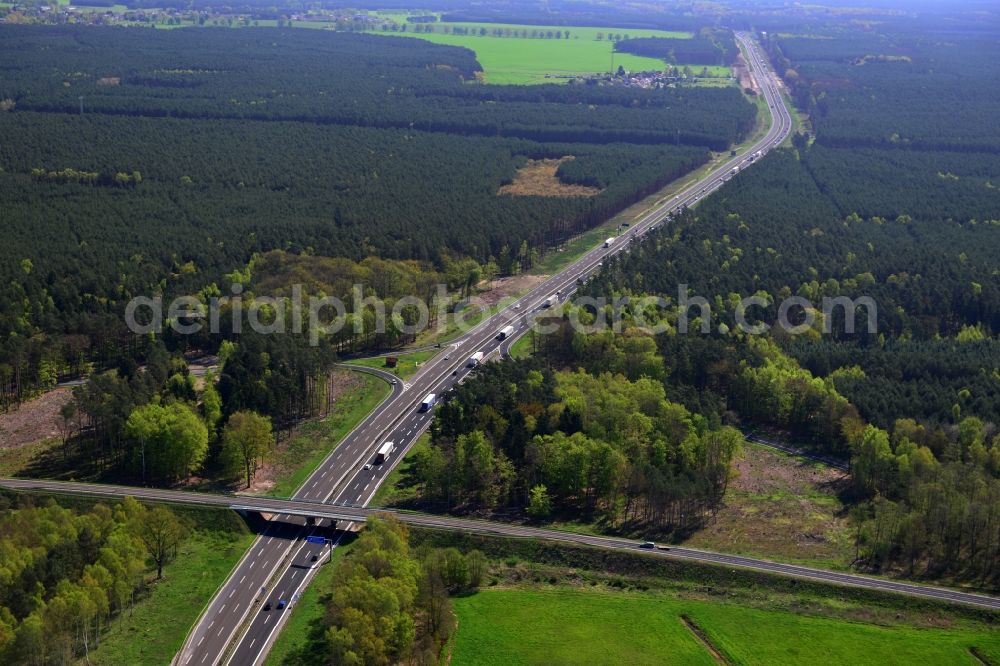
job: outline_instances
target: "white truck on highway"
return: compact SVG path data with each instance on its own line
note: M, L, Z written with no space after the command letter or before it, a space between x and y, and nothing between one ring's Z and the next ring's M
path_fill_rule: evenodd
M512 325L508 325L499 331L497 338L499 340L503 340L512 335L514 331L514 327Z
M467 367L474 367L478 365L482 361L484 357L484 353L480 351L473 354L468 360Z
M426 412L430 410L436 402L437 396L433 393L429 393L423 400L420 405L419 410L421 412Z
M614 243L615 239L614 237L608 237L604 243L603 248L607 248L611 247Z
M388 441L383 443L376 453L374 461L375 464L380 464L385 462L388 457L392 452L394 448L394 442Z
M550 308L558 302L558 297L554 295L550 295L552 296L547 297L542 304L541 308Z

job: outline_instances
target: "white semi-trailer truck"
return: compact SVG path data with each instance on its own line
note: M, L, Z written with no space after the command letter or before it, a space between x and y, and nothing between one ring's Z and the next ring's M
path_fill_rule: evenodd
M394 448L393 442L387 441L377 451L374 462L378 464L384 463L392 452Z

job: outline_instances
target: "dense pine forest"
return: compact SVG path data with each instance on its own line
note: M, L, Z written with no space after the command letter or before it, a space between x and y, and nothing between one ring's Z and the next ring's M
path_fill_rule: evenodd
M711 149L723 149L751 129L756 111L735 89L642 90L588 85L490 86L472 82L480 68L471 51L402 38L274 29L153 31L90 27L2 26L0 69L0 187L6 239L0 252L0 394L5 405L81 371L89 361L102 369L141 355L145 345L122 328L121 311L133 296L195 294L204 299L233 282L227 276L244 270L255 254L275 250L361 260L369 256L423 262L428 275L447 271L447 263L464 258L508 272L525 266L517 258L521 247L540 254L704 162ZM563 182L601 188L591 197L512 196L499 191L529 159L571 157L556 174Z
M794 36L774 37L768 44L776 67L785 78L798 105L808 112L816 128L818 141L826 145L846 147L870 146L995 153L1000 144L1000 130L993 120L1000 94L994 83L1000 73L1000 47L994 37L969 31L957 36L933 31L923 34L891 26L874 34L856 30L832 31L818 39Z
M656 37L624 39L615 43L615 51L662 59L670 64L689 65L728 65L733 63L739 51L731 32L706 30L691 39L680 39Z
M611 262L581 290L592 298L661 294L677 305L679 283L709 302L713 326L707 334L677 334L678 317L671 307L643 313L665 324L667 333L656 337L666 396L711 419L780 430L806 444L851 459L855 566L919 576L961 578L987 585L997 577L1000 447L996 419L1000 409L1000 281L1000 203L995 110L996 58L982 59L997 47L973 36L940 40L905 34L844 32L825 38L786 35L772 38L768 45L808 122L791 143L732 179L719 192ZM737 332L736 302L752 294L763 299L749 314L749 323L775 324L779 301L797 295L813 305L816 323L795 335L774 327L764 339ZM536 343L539 353L559 366L583 365L609 345L606 338L587 339L564 328L562 334ZM867 330L865 306L858 307L857 331L848 332L843 312L824 322L820 307L823 298L870 297L877 306L876 331ZM626 309L626 325L640 312ZM618 367L628 369L627 357L618 356Z

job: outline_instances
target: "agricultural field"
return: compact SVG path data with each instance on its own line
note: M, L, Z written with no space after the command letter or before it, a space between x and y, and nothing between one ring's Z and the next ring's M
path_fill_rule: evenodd
M435 24L436 33L390 33L397 36L417 37L434 43L465 47L472 49L483 68L485 82L499 84L523 84L550 83L579 76L612 71L621 66L630 71L662 70L665 64L658 59L613 52L614 43L605 38L598 40L597 34L607 35L607 31L599 28L503 25L484 23ZM495 37L488 33L496 28L514 30L569 31L570 39L551 39L512 37ZM628 32L629 37L662 37L685 38L691 34L649 30L636 33ZM439 32L446 25L449 29L457 27L478 31L485 28L487 35L456 35ZM693 67L694 71L699 72L701 67Z
M956 624L940 628L921 628L910 625L877 626L856 622L745 607L734 604L688 600L662 594L605 590L523 589L491 589L453 600L459 623L450 660L453 666L503 664L667 664L802 664L974 664L973 648L991 664L1000 656L1000 635L979 624Z

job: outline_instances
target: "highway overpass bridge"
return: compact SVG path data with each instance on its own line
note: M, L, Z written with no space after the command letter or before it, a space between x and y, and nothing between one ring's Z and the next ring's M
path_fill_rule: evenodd
M859 587L875 591L902 594L1000 611L1000 598L971 592L775 562L681 547L659 547L642 551L640 542L622 538L604 537L551 530L520 525L403 511L331 504L315 501L195 492L96 484L26 479L0 479L0 487L21 491L94 497L118 500L130 496L142 501L220 507L239 511L303 517L340 523L359 523L378 513L392 514L405 523L420 527L517 538L532 538L604 548L642 552L652 556L699 562L705 564L738 568L840 585Z

